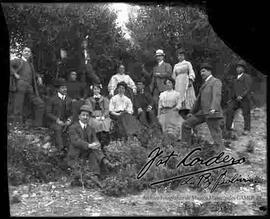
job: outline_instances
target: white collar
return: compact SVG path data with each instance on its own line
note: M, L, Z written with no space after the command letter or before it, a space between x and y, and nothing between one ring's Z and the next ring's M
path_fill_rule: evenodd
M87 124L82 123L79 119L79 123L82 129L86 128Z
M59 92L58 93L58 97L63 100L64 98L65 100L65 95L64 95Z
M158 61L158 66L159 66L165 61L163 60L159 62Z
M93 95L93 98L100 98L101 96L101 94L97 95Z
M185 63L186 62L185 58L183 61L177 63Z
M237 75L237 80L238 78L239 80L240 76L241 78L244 73L239 74L241 75Z
M22 55L21 59L26 62L27 62L27 59L23 56Z
M205 82L209 80L212 76L213 75L209 75L205 80Z

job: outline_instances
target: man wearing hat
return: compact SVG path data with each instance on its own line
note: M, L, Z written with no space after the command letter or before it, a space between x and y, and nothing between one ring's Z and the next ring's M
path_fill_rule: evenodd
M71 98L67 96L67 90L66 83L64 79L60 78L60 79L56 80L54 84L55 88L56 86L57 91L56 95L50 98L47 105L46 110L47 117L49 121L48 121L50 128L54 131L55 141L56 146L59 150L63 150L64 148L63 137L63 133L72 122L72 102Z
M142 78L143 79L137 79L136 81L137 89L137 93L134 97L134 111L136 116L141 123L147 127L151 127L156 119L156 117L153 111L153 104L154 104L152 96L147 92L145 91L145 87L144 82L146 81Z
M172 66L168 63L164 62L164 58L165 54L162 49L158 49L155 54L156 60L157 60L157 64L153 69L153 73L151 82L150 86L150 90L153 96L154 104L157 111L158 101L160 93L166 90L166 86L164 83L165 78L170 77L172 74Z
M15 80L16 87L14 95L14 106L13 110L15 119L19 122L22 122L23 113L23 109L25 102L25 97L29 97L30 103L34 105L35 117L33 126L38 127L42 126L43 122L44 108L45 108L43 100L39 96L37 85L41 85L42 81L41 77L37 74L31 61L32 52L30 48L26 47L23 50L21 59L15 59L11 61L10 65L11 69L11 73Z
M244 122L244 130L243 135L247 135L250 130L251 117L250 116L250 110L251 106L250 101L250 94L252 82L251 76L245 72L247 72L247 67L246 63L242 60L241 60L237 63L236 68L237 77L233 82L233 101L230 102L228 108L226 120L226 129L230 131L231 129L232 124L235 112L237 109L241 108L243 112Z
M212 76L212 71L213 69L211 65L207 63L203 63L200 68L200 73L204 82L201 87L199 93L195 102L187 119L182 126L182 137L183 141L190 143L191 137L191 130L196 126L204 122L206 122L209 128L212 137L216 145L220 146L216 151L223 151L224 147L222 139L222 131L220 125L221 120L223 117L221 106L221 94L222 84L220 80Z
M73 179L77 182L80 177L78 170L75 165L75 162L80 160L81 158L82 164L84 167L88 161L87 167L90 168L90 172L87 173L90 175L90 180L96 184L97 186L102 187L100 183L99 179L101 172L101 165L105 165L107 168L111 169L115 167L115 165L109 162L109 161L102 152L101 147L96 135L95 128L89 125L90 114L91 115L93 111L92 107L89 105L82 105L80 108L79 117L79 121L71 125L69 129L69 134L71 143L69 149L67 157L67 161L69 166L73 168L75 178Z

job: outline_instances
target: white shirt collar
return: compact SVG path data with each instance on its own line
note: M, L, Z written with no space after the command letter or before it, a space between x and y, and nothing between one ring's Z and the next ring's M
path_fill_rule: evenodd
M83 123L82 123L79 119L79 123L82 129L83 129L88 125Z
M26 62L27 62L27 59L23 56L22 55L21 59Z
M58 93L58 97L63 100L64 98L65 100L65 95L64 95L59 92Z
M93 98L100 98L101 96L101 94L97 95L93 95Z
M158 65L159 66L165 61L163 60L159 62Z
M213 75L209 75L205 80L205 82L209 80L212 76Z
M239 74L241 75L237 75L237 80L238 78L239 80L240 76L241 78L244 73Z

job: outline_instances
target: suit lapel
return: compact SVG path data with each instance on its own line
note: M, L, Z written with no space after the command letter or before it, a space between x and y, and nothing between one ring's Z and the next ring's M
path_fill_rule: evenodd
M214 79L213 75L210 79L205 82L204 83L201 87L200 90L199 94L200 93L201 93L204 88Z

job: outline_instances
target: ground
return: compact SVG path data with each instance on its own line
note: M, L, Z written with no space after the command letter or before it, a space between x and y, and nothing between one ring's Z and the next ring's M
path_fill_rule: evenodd
M64 176L60 181L43 184L30 184L18 186L10 186L9 191L11 196L18 196L21 202L10 204L10 212L11 216L136 216L143 215L148 216L201 215L199 216L216 215L262 215L266 214L267 204L266 181L266 107L252 110L252 126L250 136L243 136L239 134L243 127L243 118L238 117L235 122L235 128L239 137L236 141L232 141L231 147L233 156L238 157L244 155L248 161L243 165L239 165L236 169L239 175L243 177L257 177L261 181L258 183L244 183L240 185L230 184L225 190L218 190L212 193L207 190L202 191L192 190L185 187L181 187L173 191L167 188L159 190L145 190L140 194L117 198L105 196L98 190L94 190L84 189L80 187L71 188L68 181ZM199 134L206 138L210 139L209 131L206 125L200 125ZM246 152L247 144L251 148L249 153Z

